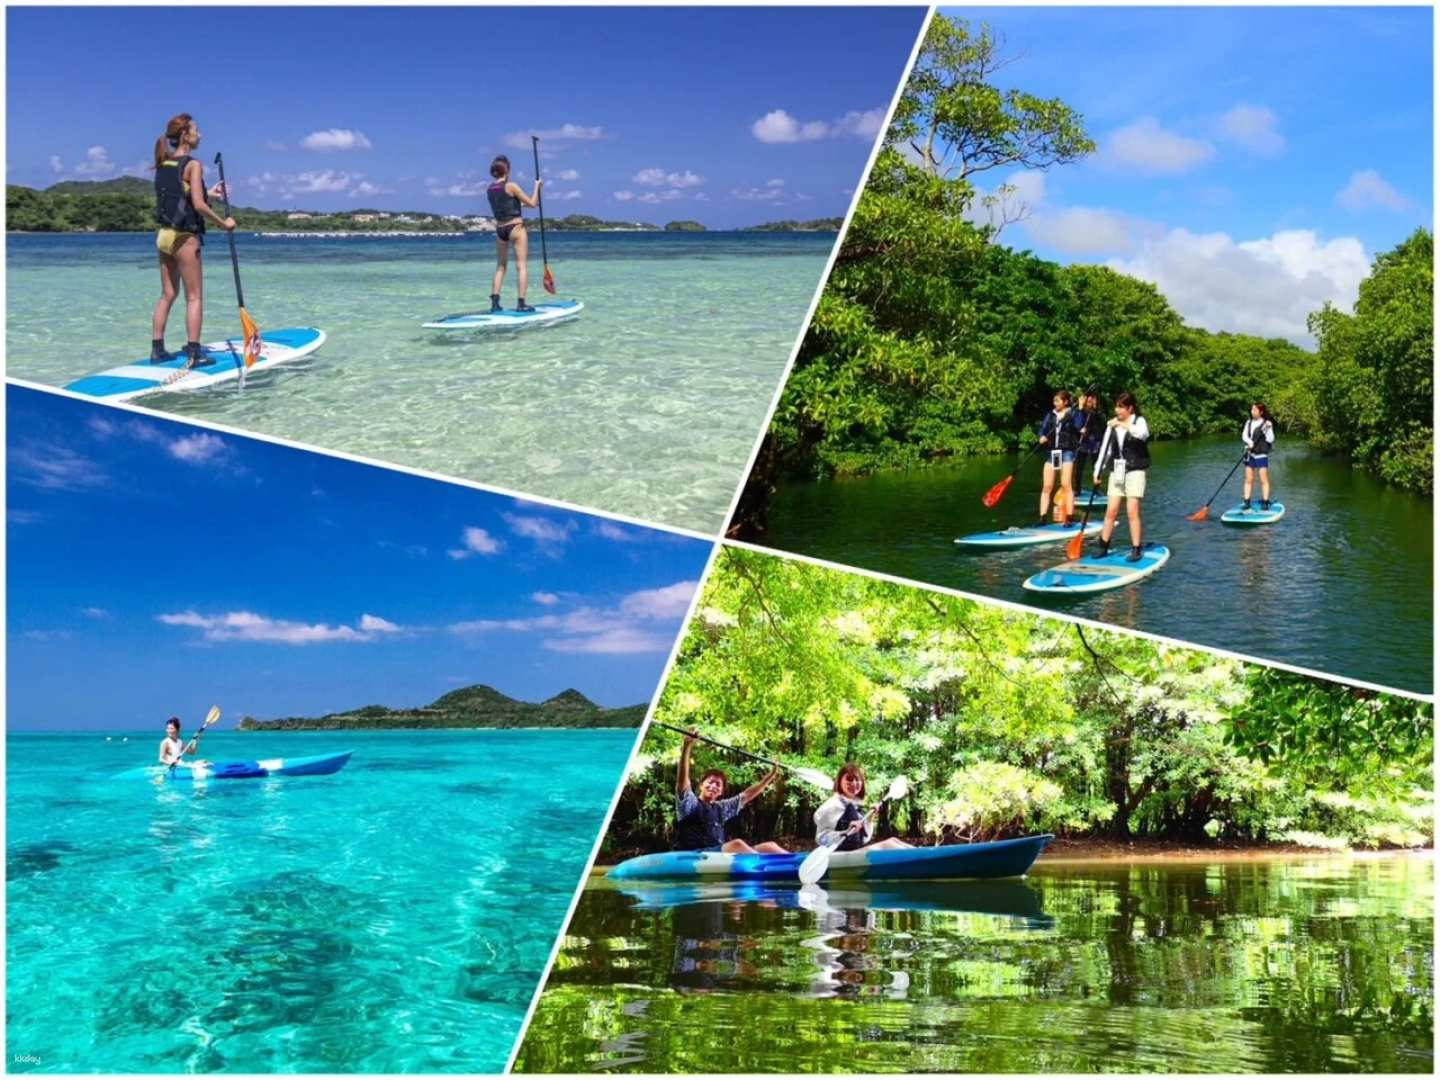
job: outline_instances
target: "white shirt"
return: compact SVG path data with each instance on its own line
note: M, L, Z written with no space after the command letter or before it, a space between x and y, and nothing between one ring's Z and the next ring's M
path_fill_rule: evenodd
M814 817L817 829L816 841L819 845L836 838L838 831L837 827L847 807L853 806L863 814L865 809L860 802L848 799L837 792L816 810ZM863 829L863 840L868 843L874 834L874 821L866 818Z
M1102 467L1107 461L1107 450L1111 441L1115 442L1114 457L1120 460L1127 433L1125 427L1118 425L1112 427L1107 425L1106 434L1097 457L1093 475L1095 482L1099 483L1102 473ZM1131 416L1129 434L1143 441L1149 439L1148 425L1142 415L1135 414Z
M1273 448L1275 441L1275 434L1272 422L1267 419L1261 420L1252 419L1246 421L1242 429L1242 442L1248 449L1253 446L1254 439L1257 434L1263 435Z

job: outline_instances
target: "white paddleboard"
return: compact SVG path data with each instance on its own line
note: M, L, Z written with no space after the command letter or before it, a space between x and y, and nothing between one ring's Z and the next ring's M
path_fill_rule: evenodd
M456 331L514 329L554 322L577 315L585 307L581 301L548 301L533 305L534 311L522 312L508 309L497 312L486 311L446 315L422 324L425 329Z

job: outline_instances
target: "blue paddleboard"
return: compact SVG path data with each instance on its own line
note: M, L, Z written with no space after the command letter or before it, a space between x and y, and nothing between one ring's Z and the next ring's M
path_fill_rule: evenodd
M956 539L954 543L961 546L991 548L1012 548L1071 539L1080 531L1080 522L1076 521L1070 525L1048 524L1043 526L1011 527L1000 531L971 534ZM1089 536L1099 533L1103 527L1103 521L1090 521L1085 527L1084 534Z
M1025 589L1037 592L1066 595L1105 591L1131 584L1148 576L1162 567L1170 559L1170 550L1162 544L1145 544L1139 561L1128 561L1128 549L1116 550L1106 557L1085 556L1042 571L1026 579L1022 584Z
M1285 514L1284 504L1274 500L1268 510L1261 509L1258 502L1253 502L1249 510L1244 509L1243 504L1238 504L1225 512L1220 519L1223 523L1233 525L1254 525L1278 522Z
M446 315L423 324L424 329L465 331L474 330L513 329L553 322L576 315L585 307L580 301L548 301L533 305L534 311L522 312L508 309L497 312L484 311Z
M125 401L159 391L192 391L231 381L240 377L243 367L243 338L234 338L203 346L204 357L213 363L185 370L187 358L183 352L164 361L152 362L144 358L67 383L64 389L113 402ZM265 331L261 333L261 357L244 373L248 376L310 354L322 346L326 339L325 333L317 328L308 327Z

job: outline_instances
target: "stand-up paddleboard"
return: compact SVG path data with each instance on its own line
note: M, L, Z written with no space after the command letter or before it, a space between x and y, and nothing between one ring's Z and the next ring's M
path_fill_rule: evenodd
M1103 491L1088 491L1075 494L1074 505L1078 508L1089 506L1104 506L1108 504L1108 494Z
M987 548L1013 548L1071 539L1079 532L1081 526L1078 520L1069 525L1049 524L1043 526L1011 527L1000 531L971 534L956 539L954 543L961 546ZM1103 527L1103 521L1092 521L1085 525L1084 535L1089 536L1099 533Z
M130 400L147 394L165 391L187 392L236 380L243 370L243 337L203 346L204 356L214 363L185 370L187 358L183 351L164 361L139 360L67 383L64 389L115 402ZM316 327L262 331L261 355L245 373L247 377L314 352L324 344L327 335Z
M577 315L585 307L581 301L549 301L535 304L533 311L521 312L509 309L498 312L487 311L446 315L423 324L424 329L465 331L474 330L515 329L549 323Z
M1171 558L1168 547L1158 544L1145 544L1139 561L1128 561L1128 549L1121 549L1103 557L1086 556L1034 574L1023 582L1024 589L1043 593L1067 595L1105 591L1137 582L1161 568Z
M1245 509L1243 504L1238 504L1223 514L1220 519L1223 523L1233 525L1254 525L1278 522L1285 514L1284 504L1274 500L1268 509L1261 509L1258 503L1253 503L1249 509Z

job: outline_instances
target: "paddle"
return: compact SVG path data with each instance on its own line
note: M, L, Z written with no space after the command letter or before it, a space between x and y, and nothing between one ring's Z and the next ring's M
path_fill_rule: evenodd
M838 833L828 838L808 854L799 867L798 876L803 885L812 885L819 881L827 872L833 851L847 838L848 833ZM901 775L892 780L887 792L865 816L862 821L872 817L888 801L905 797L909 790L907 777Z
M1245 462L1249 455L1248 447L1239 460L1226 475L1225 479L1203 506L1195 512L1185 516L1185 520L1199 522L1205 520L1211 505L1221 492L1239 467Z
M992 486L982 497L982 503L988 508L992 508L997 505L1015 478L1028 461L1031 456L1043 446L1038 441L1022 460L1013 472L1003 479Z
M1066 549L1066 558L1072 560L1080 558L1083 552L1083 544L1089 516L1094 504L1094 495L1100 491L1100 486L1097 481L1089 492L1090 496L1084 509L1077 535L1067 542ZM1095 414L1090 412L1081 433L1081 440L1082 446L1087 435L1090 424Z
M233 230L227 230L227 235L244 342L244 367L241 372L242 376L260 358L262 343L259 328L247 311L245 304L238 265L238 256ZM225 179L222 154L217 152L214 159L219 171L226 218L231 217L228 189Z
M557 292L553 276L548 266L548 255L546 249L546 241L543 211L543 191L537 190L537 206L538 210L542 245L542 263L543 267L542 282L545 291L553 295ZM538 137L532 135L532 150L534 154L535 175L538 182L540 175L540 169L538 153Z
M834 782L832 778L816 769L802 766L787 765L714 740L654 719L652 724L711 745L774 767L789 771L808 783L827 791L833 790Z
M169 765L172 774L183 756L188 753L192 753L197 747L201 737L208 728L218 721L221 715L220 707L212 705L202 724L182 750L180 756Z

